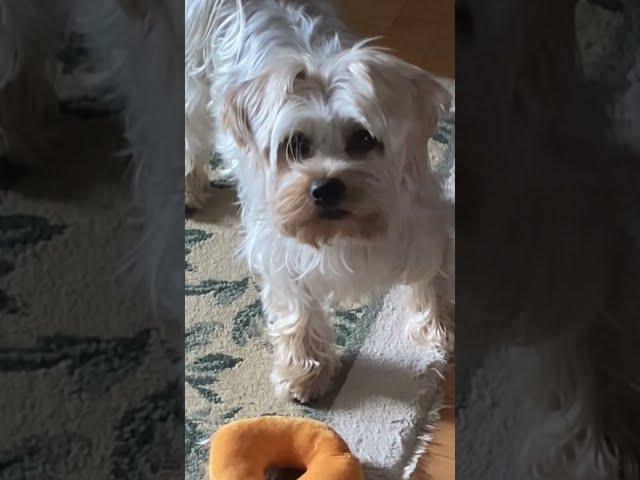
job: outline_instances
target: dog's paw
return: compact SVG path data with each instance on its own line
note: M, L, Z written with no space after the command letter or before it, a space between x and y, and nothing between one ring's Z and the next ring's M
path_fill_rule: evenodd
M454 334L452 324L446 315L436 313L429 310L428 311L416 313L409 320L406 327L406 331L408 336L411 341L419 345L428 346L437 350L445 352L452 352L454 344Z
M194 210L203 208L211 194L210 180L206 170L203 168L197 168L189 172L185 176L185 207Z
M201 188L190 188L187 183L185 186L185 208L191 210L198 210L204 207L210 195L210 190L208 185L204 186Z
M273 371L271 375L271 379L274 385L276 396L283 399L292 400L304 404L306 404L326 393L336 372L338 365L337 357L328 357L320 361L310 359L306 361L301 365L284 365L276 363Z

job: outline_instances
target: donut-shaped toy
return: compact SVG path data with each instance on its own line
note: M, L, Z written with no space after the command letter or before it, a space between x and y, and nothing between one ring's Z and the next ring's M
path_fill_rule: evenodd
M364 480L363 470L358 459L352 455L347 444L338 434L325 424L313 420L272 416L265 416L260 418L235 421L220 428L212 439L209 464L209 480L265 480L266 471L272 468L294 469L306 472L298 480Z

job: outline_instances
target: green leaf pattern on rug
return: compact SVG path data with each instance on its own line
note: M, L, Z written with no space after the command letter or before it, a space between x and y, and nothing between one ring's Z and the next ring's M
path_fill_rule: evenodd
M185 229L185 256L191 253L193 247L198 244L207 240L213 236L213 234L199 229Z
M191 253L194 246L207 240L214 236L213 234L199 229L185 229L185 271L193 271L193 266L186 261L186 257Z
M185 377L186 382L190 385L209 401L215 404L221 403L221 398L212 388L218 381L220 373L226 370L231 369L240 363L243 359L220 353L215 353L202 356L187 366L187 374Z
M206 446L201 443L209 437L211 432L207 434L201 423L198 419L189 418L185 418L185 460L186 474L185 478L192 479L196 478L201 479L203 478L201 467L206 461L208 450Z
M0 373L13 372L27 373L60 371L65 373L73 382L73 386L69 388L69 393L87 392L96 395L103 395L111 390L113 386L118 384L137 371L147 357L151 345L152 331L146 329L131 337L117 337L111 338L72 336L59 334L38 338L33 346L20 348L0 348Z
M437 142L443 144L449 144L453 136L455 125L454 119L445 119L440 122L435 134L433 135L433 139Z
M66 226L53 224L46 218L40 216L15 214L17 215L0 215L0 278L4 277L14 270L16 257L21 254L27 249L41 243L50 241L55 237L66 231ZM0 287L0 313L13 315L23 313L25 307L24 302Z
M219 328L219 324L212 322L205 322L197 324L192 327L187 329L185 333L185 351L189 352L199 347L204 346L209 344L214 333Z
M445 119L440 122L437 130L433 137L434 141L446 147L444 151L442 152L441 157L434 167L435 174L442 179L449 178L455 162L455 144L454 140L455 136L455 118L450 119Z
M249 278L238 281L206 280L196 285L185 285L185 295L189 296L204 295L212 293L220 306L228 305L239 298L247 291L249 284Z
M336 311L334 325L336 332L336 341L339 346L344 348L345 352L355 352L359 350L368 334L373 323L378 313L382 307L382 301L375 301L377 302L350 310Z
M115 428L114 444L110 457L111 475L107 478L135 480L150 480L160 478L176 478L181 469L185 458L177 441L182 442L182 435L176 436L172 432L182 432L184 425L183 389L180 381L174 380L169 382L160 390L155 391L129 406L124 412Z
M225 422L225 423L234 420L238 414L242 411L242 407L238 406L240 407L235 407L231 409L225 413L220 416L221 420Z
M258 299L237 313L233 320L232 335L232 340L237 346L244 347L250 339L260 336L262 329L263 320L264 316L262 308L261 301Z
M11 250L20 252L26 248L42 242L51 240L54 236L59 235L64 232L66 227L62 225L54 225L48 219L44 217L29 215L9 215L7 216L0 216L0 250Z

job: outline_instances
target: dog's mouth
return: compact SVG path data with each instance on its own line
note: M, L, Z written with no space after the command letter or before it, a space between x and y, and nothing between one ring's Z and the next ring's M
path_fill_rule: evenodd
M329 245L334 238L338 237L360 243L368 244L383 236L387 230L387 220L383 212L374 212L365 215L357 211L326 207L322 209L315 209L302 219L284 219L279 224L280 232L286 236L295 238L301 243L317 248L323 245Z
M341 209L320 209L317 214L319 218L329 220L340 220L350 215L349 211Z

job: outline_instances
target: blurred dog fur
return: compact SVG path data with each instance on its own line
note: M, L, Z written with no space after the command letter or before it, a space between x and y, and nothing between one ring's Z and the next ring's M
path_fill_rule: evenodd
M334 335L326 310L328 304L345 300L358 300L387 291L395 285L406 285L409 313L409 337L427 345L451 348L454 328L448 311L453 298L453 207L431 169L426 143L435 131L440 114L450 106L450 93L430 74L360 40L346 28L326 1L234 0L188 0L186 17L185 180L186 202L196 208L205 202L209 182L205 167L213 150L219 152L237 181L245 236L241 252L260 281L262 301L274 349L275 365L271 376L279 395L306 402L326 392L338 364Z
M532 374L531 394L550 419L522 445L535 478L564 479L588 479L638 478L640 443L640 311L639 156L628 151L617 141L601 101L594 98L581 73L575 34L575 1L461 1L456 2L458 78L466 79L457 99L463 105L457 117L458 146L457 177L457 233L462 240L457 288L464 292L457 301L458 320L463 319L457 341L459 364L480 363L489 350L505 345L525 345L537 351L541 368Z
M105 52L119 51L124 59L119 65L106 67L111 73L104 86L125 98L125 110L122 115L131 161L130 181L131 205L129 219L136 234L130 253L123 261L123 289L146 298L155 315L180 320L183 314L183 259L168 252L181 251L183 243L183 204L182 163L178 160L182 154L182 138L178 133L183 129L183 64L184 44L183 3L175 0L58 0L0 0L0 156L10 163L36 165L47 160L49 140L54 132L58 105L53 83L55 59L70 29L83 35L97 60L106 57Z
M9 161L30 164L37 163L37 159L43 156L52 133L51 124L57 108L57 100L53 84L53 61L56 50L63 42L66 29L68 12L65 2L47 1L32 1L16 2L8 0L1 0L0 5L0 156Z

